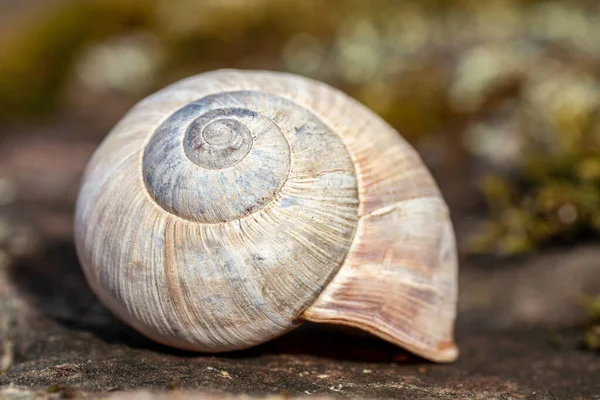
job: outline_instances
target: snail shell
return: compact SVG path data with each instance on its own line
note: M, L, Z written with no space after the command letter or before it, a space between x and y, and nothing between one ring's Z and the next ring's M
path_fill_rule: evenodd
M357 102L325 84L294 75L269 72L221 70L195 76L176 83L141 101L120 121L95 152L86 171L77 204L75 234L77 249L87 280L102 302L123 320L157 342L184 349L211 352L241 349L256 345L287 332L305 320L354 326L368 331L428 359L441 362L453 361L459 353L452 340L457 296L457 263L453 230L445 203L432 177L415 151L385 122Z

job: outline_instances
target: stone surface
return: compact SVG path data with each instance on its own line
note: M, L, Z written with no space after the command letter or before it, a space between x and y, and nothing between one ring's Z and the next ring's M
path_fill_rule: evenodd
M232 395L265 396L305 396L438 399L445 398L507 399L600 398L600 360L598 354L582 349L582 330L576 327L576 294L599 289L595 261L600 255L600 248L587 247L493 265L482 260L476 265L464 264L461 274L461 312L457 328L457 340L461 348L460 361L449 365L436 365L417 358L387 343L361 332L343 328L306 325L274 341L250 350L222 355L197 354L178 351L152 343L115 319L87 289L72 246L66 241L47 246L44 254L17 261L3 271L6 275L0 286L19 298L11 302L16 319L2 333L4 342L11 337L10 364L0 379L0 397L15 398L43 396L66 397L92 397L127 394L130 398L150 398L150 393L162 393L160 398L187 398L199 391L223 398ZM578 279L565 279L570 267ZM533 301L535 313L530 311L523 303ZM557 295L565 309L561 311L554 299ZM537 309L539 302L549 305L544 310ZM553 309L566 318L558 321Z
M84 281L71 239L73 203L83 166L95 144L73 138L52 144L41 137L16 135L1 144L0 179L16 191L0 207L0 371L0 398L76 398L186 399L201 393L207 398L233 398L316 396L327 398L514 399L600 399L600 356L582 347L585 313L579 304L581 295L600 293L599 245L584 245L574 248L559 248L531 258L505 260L475 259L461 261L459 316L456 333L462 356L455 364L437 365L421 360L385 342L358 331L309 324L274 341L243 352L215 355L182 352L154 344L115 319L97 300ZM37 162L24 168L21 159L34 157Z

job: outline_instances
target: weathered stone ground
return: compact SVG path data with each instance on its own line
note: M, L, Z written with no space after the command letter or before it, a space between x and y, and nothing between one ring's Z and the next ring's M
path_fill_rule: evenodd
M140 389L169 393L177 398L199 390L223 397L228 394L389 398L565 399L569 398L590 399L600 398L600 356L582 348L582 333L576 323L584 317L575 302L579 294L600 289L597 264L600 254L599 247L584 247L501 264L465 264L461 274L462 293L456 337L462 352L459 362L448 365L436 365L416 358L387 343L356 331L307 325L275 341L247 351L220 355L201 355L173 350L150 342L116 320L97 301L85 285L72 246L67 242L50 247L41 255L14 263L12 267L4 269L0 286L2 314L1 341L4 373L0 378L0 398L29 398L35 395L59 397L117 395ZM137 399L141 394L128 394Z
M277 340L244 352L216 355L186 353L157 345L115 320L86 287L72 244L72 209L81 172L96 143L67 138L61 140L60 132L48 132L50 141L43 132L39 135L17 136L0 144L0 366L0 398L17 399L53 397L188 398L200 393L218 398L233 396L264 396L287 397L304 396L430 399L600 399L600 356L582 347L585 312L578 303L581 295L600 293L600 246L590 244L572 248L559 248L534 257L512 260L472 259L461 262L461 292L456 338L461 349L460 361L450 365L436 365L417 358L381 340L352 330L308 324Z

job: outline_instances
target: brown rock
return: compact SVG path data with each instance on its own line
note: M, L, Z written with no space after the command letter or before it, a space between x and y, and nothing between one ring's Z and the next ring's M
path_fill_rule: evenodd
M18 261L10 269L10 287L5 276L0 283L0 288L9 288L16 305L15 322L2 332L4 341L9 336L14 342L12 364L0 378L1 396L17 398L23 390L30 396L60 396L95 397L101 395L123 395L127 398L186 398L198 393L210 394L219 399L234 395L261 396L304 396L439 399L443 398L502 399L600 398L600 362L596 354L581 348L582 330L569 328L576 320L565 310L566 319L524 317L517 300L522 292L505 289L528 285L536 296L565 298L563 293L573 293L590 287L593 277L589 275L596 266L593 262L600 250L592 247L500 265L464 265L461 278L463 295L456 336L462 352L459 362L448 365L430 364L372 336L348 329L307 325L279 339L247 351L218 355L188 353L157 345L116 320L87 289L71 244L51 245L40 258ZM578 278L569 283L553 284L553 276L565 280L561 270L572 265ZM485 302L473 293L478 291L489 294ZM555 332L548 328L560 326Z

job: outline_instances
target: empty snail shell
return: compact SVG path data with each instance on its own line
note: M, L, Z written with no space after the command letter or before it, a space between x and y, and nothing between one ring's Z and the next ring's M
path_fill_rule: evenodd
M76 208L75 237L77 251L88 282L104 304L121 319L154 340L181 349L216 352L248 348L281 335L305 321L341 324L361 328L432 361L452 362L459 353L452 339L457 297L457 265L454 235L447 208L433 179L414 149L382 119L338 90L318 82L290 74L253 71L218 70L182 80L142 100L122 119L98 148L87 167Z

